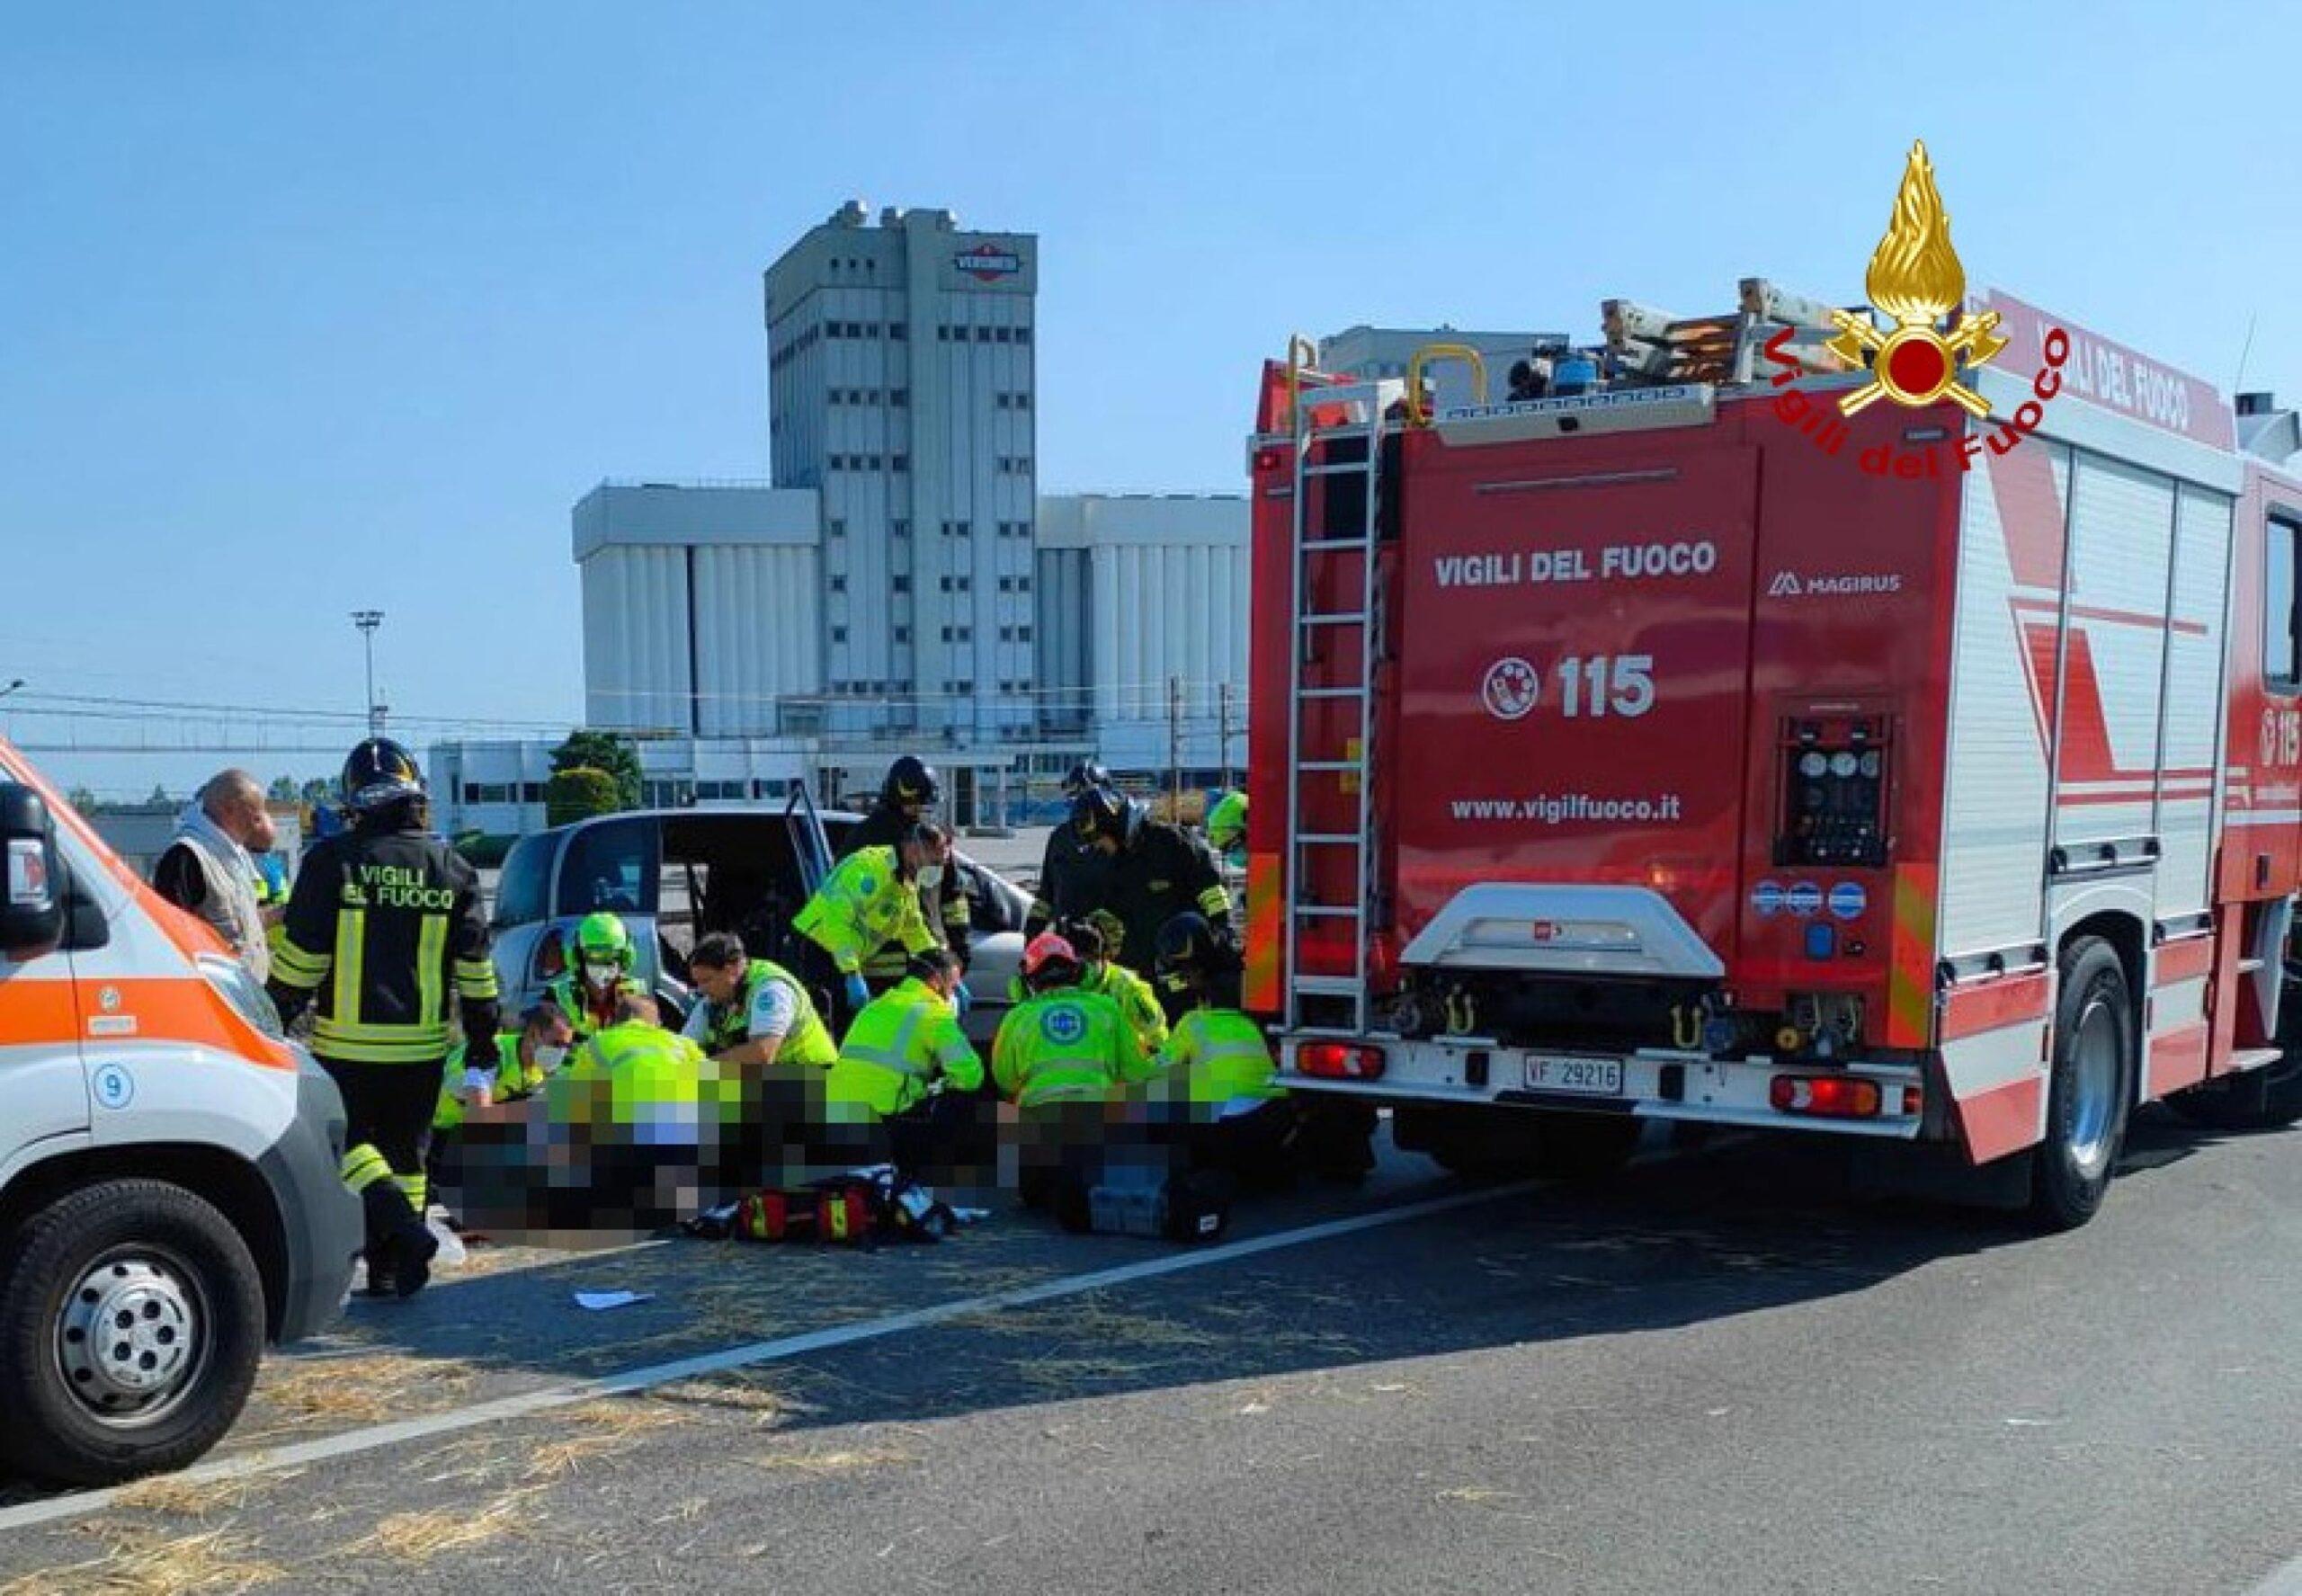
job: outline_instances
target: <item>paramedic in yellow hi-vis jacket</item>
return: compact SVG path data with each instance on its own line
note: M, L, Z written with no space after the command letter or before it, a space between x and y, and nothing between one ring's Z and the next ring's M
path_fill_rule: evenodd
M919 897L923 872L941 873L949 865L950 834L936 824L924 822L912 826L897 844L866 847L839 861L793 921L799 974L826 1002L825 1015L834 1031L842 1034L871 996L862 973L865 959L884 943L898 942L908 955L922 953L941 942L924 917Z
M460 1007L463 1035L483 1049L493 1045L499 1024L498 988L476 871L428 829L428 802L420 771L405 748L385 738L370 738L352 749L343 771L344 799L354 820L350 832L317 842L307 855L273 941L270 990L284 1021L315 1008L311 1050L338 1085L348 1114L344 1176L367 1207L368 1289L371 1295L411 1296L425 1283L437 1243L425 1226L424 1146L455 1030L450 999Z
M911 957L903 980L866 1004L846 1033L824 1086L825 1119L833 1134L826 1141L844 1140L855 1146L858 1163L892 1162L912 1173L937 1165L940 1144L957 1133L985 1076L983 1063L960 1027L954 997L962 976L959 959L949 948L939 946Z

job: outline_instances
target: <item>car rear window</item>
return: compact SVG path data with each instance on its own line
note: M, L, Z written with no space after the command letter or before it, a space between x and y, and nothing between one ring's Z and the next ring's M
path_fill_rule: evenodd
M559 881L558 911L560 915L582 915L598 910L653 915L657 910L659 838L656 822L643 819L609 821L584 826L567 835Z
M554 839L547 834L524 838L512 847L502 866L496 887L493 923L502 926L528 924L543 920L549 915L549 873Z

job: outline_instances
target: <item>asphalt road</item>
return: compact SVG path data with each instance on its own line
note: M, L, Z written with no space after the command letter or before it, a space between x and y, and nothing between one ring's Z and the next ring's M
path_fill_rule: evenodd
M2097 1222L2080 1233L2040 1239L2000 1217L1844 1193L1828 1152L1808 1141L1741 1141L1635 1169L1614 1183L1475 1194L1396 1155L1365 1190L1307 1190L1243 1213L1236 1236L1266 1248L1207 1257L1118 1238L1066 1238L1013 1213L941 1247L864 1254L687 1243L578 1258L502 1251L406 1306L358 1304L343 1332L293 1359L275 1360L225 1458L244 1477L146 1485L121 1501L0 1509L0 1590L2213 1592L2248 1590L2302 1548L2302 1378L2284 1335L2302 1303L2302 1139L2208 1139L2153 1114L2137 1128L2124 1178ZM470 1409L647 1367L640 1394L558 1402L548 1413L476 1422ZM576 1287L630 1287L655 1299L604 1315L572 1305ZM1432 1204L1400 1222L1298 1236L1320 1222ZM1084 1289L1079 1277L1191 1259L1178 1271ZM745 1368L663 1367L748 1344L766 1360ZM335 1435L345 1450L266 1468L278 1449ZM408 1414L431 1414L433 1429L396 1441L373 1432ZM1040 1293L1022 1306L950 1306L999 1293Z

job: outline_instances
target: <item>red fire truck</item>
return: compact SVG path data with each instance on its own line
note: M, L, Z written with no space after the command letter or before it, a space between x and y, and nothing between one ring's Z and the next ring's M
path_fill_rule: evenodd
M1558 355L1544 397L1433 410L1423 369L1469 351L1426 350L1401 381L1323 375L1297 349L1265 368L1251 455L1254 498L1248 1003L1274 1023L1289 1085L1390 1106L1397 1141L1455 1168L1535 1157L1585 1167L1626 1156L1645 1119L1817 1131L1941 1146L2057 1226L2083 1223L2099 1206L2133 1108L2156 1099L2226 1127L2302 1119L2302 1003L2283 1003L2291 905L2302 878L2302 475L2280 472L2294 419L2252 395L2235 412L2208 384L1996 295L2007 348L1968 379L1975 403L1839 405L1868 370L1814 371L1829 313L1751 281L1734 316L1688 324L1610 301L1605 345Z

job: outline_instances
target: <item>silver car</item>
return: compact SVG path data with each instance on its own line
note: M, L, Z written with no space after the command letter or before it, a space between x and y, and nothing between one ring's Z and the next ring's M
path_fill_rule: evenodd
M638 810L593 818L525 836L510 850L500 872L493 910L494 957L508 1018L542 998L549 984L565 971L575 925L586 914L603 910L618 914L631 932L638 953L636 975L668 1009L683 1015L693 1001L685 958L701 934L734 931L754 957L781 958L792 918L827 873L843 834L862 817L848 812L818 812L802 797L783 807ZM1019 970L1030 896L961 852L954 852L970 905L970 991L976 1000L965 1023L969 1036L986 1047L1010 1003L1010 982Z

